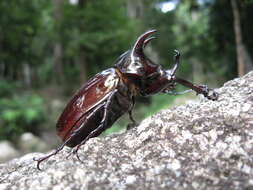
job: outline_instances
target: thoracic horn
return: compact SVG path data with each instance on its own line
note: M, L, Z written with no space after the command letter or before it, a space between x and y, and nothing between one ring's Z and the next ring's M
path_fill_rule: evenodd
M134 54L142 54L143 52L143 47L145 47L149 41L150 41L155 38L151 37L152 38L147 38L152 34L156 32L156 30L151 30L149 31L148 31L141 35L137 40L134 46L132 51L133 51Z

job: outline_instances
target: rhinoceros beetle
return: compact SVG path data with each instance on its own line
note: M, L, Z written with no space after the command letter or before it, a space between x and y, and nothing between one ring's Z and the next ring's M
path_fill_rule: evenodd
M175 49L175 64L172 69L166 70L159 65L152 62L144 53L144 47L155 38L150 35L155 34L156 30L150 30L141 35L137 40L132 48L121 55L116 61L115 66L97 74L89 80L83 86L71 99L60 116L56 126L58 136L62 139L63 144L49 154L36 160L37 162L37 168L40 169L40 163L45 160L61 151L65 145L73 148L72 153L76 154L79 159L77 152L81 146L87 142L91 138L99 135L108 128L112 126L115 121L124 114L128 112L133 125L135 122L131 113L135 103L136 95L147 96L159 93L169 93L173 91L177 83L185 86L193 90L198 94L202 94L207 98L211 100L216 100L218 96L214 91L212 94L208 87L203 85L195 85L175 75L179 64L180 53Z

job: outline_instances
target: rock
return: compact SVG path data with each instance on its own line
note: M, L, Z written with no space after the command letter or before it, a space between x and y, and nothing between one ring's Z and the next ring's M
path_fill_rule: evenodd
M27 133L22 134L19 141L18 145L20 149L23 153L36 152L44 152L49 150L48 145L43 141L39 138L35 136L31 133L27 132Z
M13 146L9 141L0 141L0 163L5 162L9 160L19 156L20 154Z
M82 162L78 161L74 155L68 159L66 157L70 149L66 148L61 152L41 164L42 171L37 170L36 163L31 159L45 154L33 153L0 165L0 190L23 190L47 190L94 189L253 189L253 89L253 71L242 77L228 82L221 88L217 90L219 97L219 101L212 101L202 98L198 101L170 109L164 110L151 117L146 119L137 127L124 133L90 139L78 152Z

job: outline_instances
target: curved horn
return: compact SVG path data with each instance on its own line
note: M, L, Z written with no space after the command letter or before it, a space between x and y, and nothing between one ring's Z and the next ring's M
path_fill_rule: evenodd
M144 49L150 41L154 39L156 39L156 37L151 37L147 38L144 42L143 47Z
M156 32L156 30L150 30L146 32L139 37L136 42L133 48L133 52L138 54L142 53L143 49L143 46L145 41L147 37Z

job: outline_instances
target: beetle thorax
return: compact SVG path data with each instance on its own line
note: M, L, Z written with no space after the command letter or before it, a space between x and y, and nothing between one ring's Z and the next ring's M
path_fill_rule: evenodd
M130 96L128 95L133 96L137 96L139 93L139 89L138 85L135 84L131 78L130 78L124 74L118 69L116 67L116 72L118 75L120 79L120 83L124 86L121 87L126 89L122 90L123 92L124 90L125 95Z

